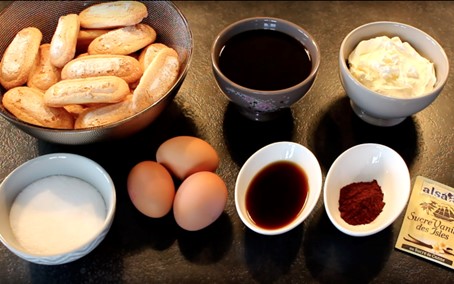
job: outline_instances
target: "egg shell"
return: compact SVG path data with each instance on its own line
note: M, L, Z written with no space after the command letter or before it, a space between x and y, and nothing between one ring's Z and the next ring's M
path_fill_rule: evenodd
M190 231L196 231L205 228L217 220L224 210L227 200L228 193L227 188L223 180L216 174L212 172L202 171L194 174L185 179L179 187L175 196L173 207L174 218L179 226L184 229Z
M136 208L142 213L147 216L155 218L162 217L171 211L175 194L175 186L171 175L165 167L154 161L143 161L134 166L129 173L127 181L127 188L130 199Z
M207 142L199 138L190 136L178 136L167 140L160 145L156 153L156 161L163 165L176 177L182 180L197 172L204 171L209 171L214 172L217 168L219 164L219 158L215 149Z

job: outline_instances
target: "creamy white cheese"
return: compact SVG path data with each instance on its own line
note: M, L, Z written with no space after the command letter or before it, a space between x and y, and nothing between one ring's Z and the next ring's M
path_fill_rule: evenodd
M349 69L352 75L360 82L369 89L384 95L402 98L418 97L428 93L433 89L436 82L436 76L433 63L419 54L409 43L401 41L399 37L390 38L386 36L381 36L367 40L361 41L350 55L348 59Z

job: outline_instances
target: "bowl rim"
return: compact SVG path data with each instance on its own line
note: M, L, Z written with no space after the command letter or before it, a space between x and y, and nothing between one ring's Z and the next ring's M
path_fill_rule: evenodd
M244 225L257 233L264 235L277 235L285 233L302 224L313 211L319 200L322 190L322 173L320 165L315 155L306 147L299 143L291 141L280 141L278 142L274 142L259 149L249 157L240 169L235 182L234 195L235 206L237 213ZM309 194L298 216L294 218L291 222L284 226L274 229L267 229L252 225L247 216L247 212L243 211L239 204L244 202L239 200L244 200L247 192L247 187L240 190L240 184L250 167L256 165L256 160L272 151L286 152L289 148L296 152L293 148L298 148L298 151L302 151L310 160L311 167L313 167L317 175L309 177L316 183L316 188L311 188L310 191L312 203L309 203ZM295 161L295 155L290 157L280 158L276 156L270 161L265 163L261 163L256 172L252 173L252 178L259 172L267 166L275 162L282 161L289 161L294 163L306 172L308 171Z
M445 51L441 44L431 36L422 30L414 26L396 21L376 21L372 22L369 22L356 27L347 34L343 39L340 46L338 55L339 57L340 72L345 74L344 76L350 79L362 92L366 92L375 97L379 97L392 102L402 101L400 102L410 101L425 100L429 96L440 93L446 83L449 76L449 60ZM412 97L406 98L389 96L385 94L381 94L369 89L360 82L353 76L352 76L346 63L347 59L344 56L346 42L356 33L360 30L373 26L378 26L382 25L398 27L397 31L403 28L412 30L421 34L428 40L434 44L439 52L442 56L445 63L447 71L445 75L439 78L437 73L437 86L428 93L422 95L417 97ZM354 48L358 45L358 41L354 46Z
M91 159L81 155L77 154L61 152L62 153L52 153L38 156L23 163L18 166L5 177L0 184L0 190L4 189L5 184L17 174L24 174L31 165L38 163L43 163L55 161L57 159L63 159L78 160L91 167L96 168L98 173L102 174L104 180L106 181L110 188L109 192L111 201L109 204L102 194L101 195L106 207L106 215L102 226L97 229L92 237L85 242L71 249L57 253L45 254L39 254L23 250L22 248L12 244L4 238L2 233L0 231L0 240L6 247L17 255L24 258L43 259L47 259L51 261L55 258L59 261L58 257L75 253L87 247L94 242L106 231L105 234L109 230L115 215L117 199L115 185L111 177L105 169L98 163ZM36 181L46 177L44 176L33 181ZM82 257L84 254L78 257Z
M407 205L411 191L411 179L408 167L405 161L399 153L390 147L377 143L361 143L363 144L358 144L347 149L336 158L330 167L326 175L323 187L323 201L325 210L331 222L338 230L350 236L359 237L367 236L375 234L387 228L400 216ZM330 193L333 189L328 189L328 187L336 169L338 164L342 161L351 157L358 150L366 149L368 148L372 148L392 154L393 159L397 159L398 163L402 166L404 166L403 171L406 175L401 177L406 185L403 193L401 196L401 201L396 211L394 210L396 216L391 216L388 220L384 221L381 225L374 227L367 231L355 231L345 227L338 223L332 214L334 210L327 204L329 204L328 200ZM341 188L335 190L339 191Z
M255 16L257 17L248 17L231 23L222 29L216 36L211 46L210 52L211 58L211 64L216 73L225 81L239 90L243 92L252 92L258 95L267 96L278 95L284 93L291 92L300 88L316 78L321 62L321 54L319 46L312 35L306 30L293 22L281 18L273 17ZM235 28L251 22L279 22L298 30L307 37L308 41L312 43L316 52L315 61L309 75L302 81L297 84L287 88L278 90L258 90L242 86L229 79L221 70L218 63L219 61L214 59L219 56L216 53L216 48L219 44L222 35L231 31ZM271 27L263 30L277 30ZM246 31L252 30L256 30L254 29L249 29ZM312 60L315 58L311 55ZM302 42L298 39L299 42Z

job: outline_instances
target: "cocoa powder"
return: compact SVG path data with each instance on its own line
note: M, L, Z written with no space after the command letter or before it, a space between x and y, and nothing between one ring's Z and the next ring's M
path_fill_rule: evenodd
M359 225L371 223L382 211L385 204L383 201L383 193L380 186L376 180L369 182L356 182L345 186L340 190L339 207L342 219L351 225Z

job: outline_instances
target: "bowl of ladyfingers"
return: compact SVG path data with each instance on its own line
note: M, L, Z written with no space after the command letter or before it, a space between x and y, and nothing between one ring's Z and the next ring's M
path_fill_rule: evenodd
M22 131L39 139L55 143L76 145L127 137L144 129L160 115L176 95L187 74L193 54L193 42L192 33L185 17L174 3L166 1L120 1L110 2L88 1L64 1L22 2L11 3L0 15L0 100L0 115ZM32 15L47 15L38 17Z

